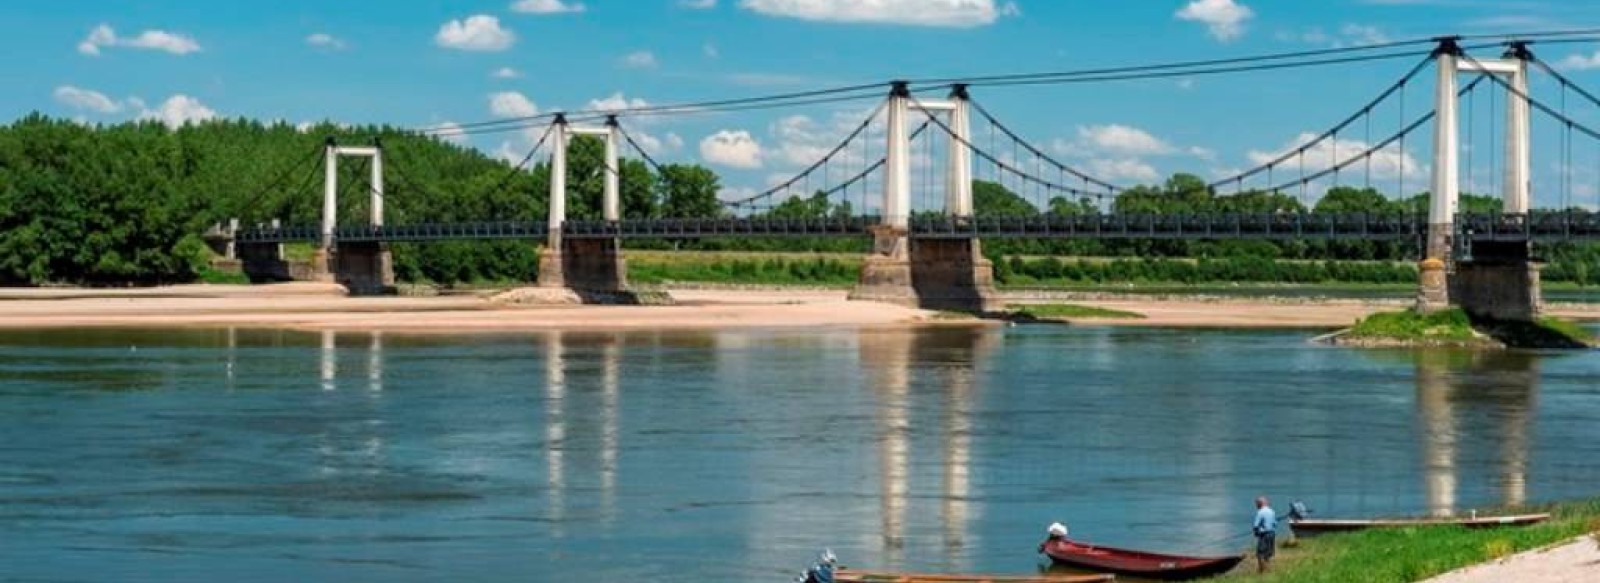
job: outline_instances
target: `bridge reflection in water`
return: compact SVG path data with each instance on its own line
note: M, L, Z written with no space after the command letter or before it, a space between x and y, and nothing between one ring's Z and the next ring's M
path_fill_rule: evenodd
M1458 502L1459 462L1463 455L1497 456L1499 504L1512 507L1528 502L1528 450L1539 385L1539 356L1522 353L1419 351L1415 353L1418 421L1421 439L1427 509L1429 516L1450 517L1463 510Z

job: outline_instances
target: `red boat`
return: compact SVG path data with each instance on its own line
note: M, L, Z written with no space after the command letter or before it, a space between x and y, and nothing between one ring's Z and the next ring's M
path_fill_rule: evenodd
M1048 541L1043 551L1055 564L1085 570L1113 573L1149 579L1180 581L1220 575L1233 569L1244 559L1244 555L1224 557L1193 557L1153 553L1093 545L1071 540Z

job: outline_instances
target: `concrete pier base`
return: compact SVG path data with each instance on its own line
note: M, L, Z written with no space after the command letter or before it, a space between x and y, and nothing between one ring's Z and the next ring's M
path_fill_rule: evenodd
M927 239L911 240L904 231L882 228L874 232L874 251L864 261L859 284L849 297L854 300L876 301L926 309L946 310L979 313L996 313L1004 310L1004 305L993 288L993 264L982 255L980 241L976 239Z
M334 278L337 282L347 287L352 295L381 295L393 293L395 289L395 278L391 251L386 243L346 243L340 245L333 257Z
M1513 243L1480 243L1474 246L1471 260L1459 261L1449 283L1450 295L1454 302L1474 319L1502 322L1533 322L1541 315L1542 308L1540 266L1532 262L1528 242Z
M619 239L568 239L561 243L559 251L548 248L541 250L539 257L538 286L542 288L568 288L586 303L613 303L628 304L641 303L638 295L629 289L626 262Z

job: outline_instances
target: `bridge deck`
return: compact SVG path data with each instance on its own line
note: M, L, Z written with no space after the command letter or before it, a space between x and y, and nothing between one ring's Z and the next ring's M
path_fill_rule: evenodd
M1415 240L1427 234L1425 215L1297 214L1105 215L1045 215L1032 217L920 218L911 223L912 238L1147 239L1219 240L1224 239L1303 240ZM689 239L722 237L803 238L828 237L866 237L881 221L873 216L836 219L659 219L618 221L568 221L562 233L566 238ZM1600 240L1600 213L1576 212L1536 212L1529 215L1461 214L1456 222L1459 236L1472 241L1545 241ZM377 227L345 225L334 231L337 242L418 242L452 240L536 240L548 237L548 228L543 222L501 222L433 223ZM317 242L319 230L313 226L241 229L236 236L240 243Z

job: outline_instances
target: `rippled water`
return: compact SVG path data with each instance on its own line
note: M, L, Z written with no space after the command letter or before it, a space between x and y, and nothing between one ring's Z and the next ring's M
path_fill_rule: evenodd
M245 331L46 332L0 334L0 551L7 580L430 581L786 581L825 546L861 567L1024 572L1034 569L1033 545L1048 521L1068 521L1075 535L1107 543L1191 552L1242 548L1255 494L1304 500L1327 516L1426 514L1590 495L1600 490L1600 359L1594 353L1549 355L1349 350L1309 345L1303 333L1025 327L987 330L558 334L453 338Z

